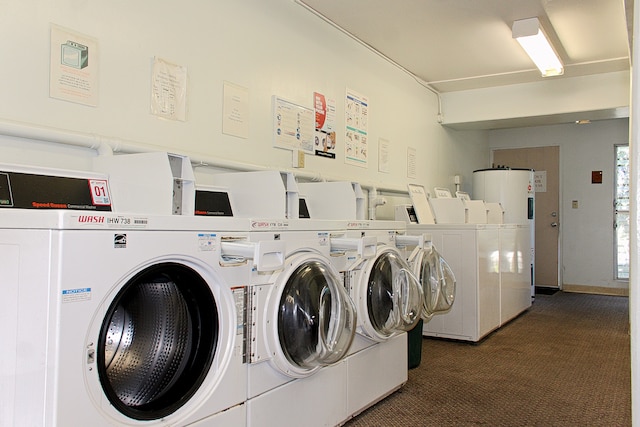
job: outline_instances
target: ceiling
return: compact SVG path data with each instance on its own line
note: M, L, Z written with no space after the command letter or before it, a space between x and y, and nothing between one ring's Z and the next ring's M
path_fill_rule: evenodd
M630 30L627 25L627 16L631 17L633 0L605 0L296 0L302 5L403 68L440 93L539 81L543 78L511 34L513 20L538 17L563 61L565 68L564 75L545 79L561 79L630 69Z

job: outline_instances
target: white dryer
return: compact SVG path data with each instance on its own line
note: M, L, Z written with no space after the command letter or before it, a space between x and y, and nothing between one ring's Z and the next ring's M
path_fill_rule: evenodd
M248 221L235 219L217 220L179 216L159 216L52 210L45 212L20 209L0 209L0 258L4 261L0 285L4 292L1 300L3 356L0 395L3 423L10 425L66 426L71 425L110 426L114 425L179 426L201 422L208 426L244 426L246 421L247 371L245 347L245 303L251 270L258 269L249 258L268 258L272 248L263 251L247 239Z

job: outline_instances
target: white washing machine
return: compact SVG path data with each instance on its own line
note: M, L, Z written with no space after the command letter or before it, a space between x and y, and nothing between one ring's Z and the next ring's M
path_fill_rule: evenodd
M273 250L247 240L248 221L236 219L217 220L178 216L165 217L77 211L0 209L0 250L3 268L0 284L4 292L1 302L3 352L0 393L3 423L10 425L66 426L71 425L111 426L116 425L147 426L164 425L179 426L200 423L209 426L244 426L246 422L247 364L244 341L246 329L244 308L251 271L260 269L252 259L269 258Z
M399 233L404 235L405 223L396 221L372 221L364 219L364 202L361 189L357 183L345 182L300 183L300 194L305 197L311 218L345 220L346 239L376 239L375 257L363 257L351 249L339 248L334 245L334 266L344 274L344 284L358 308L358 331L345 362L347 366L347 416L351 417L377 402L402 386L408 379L407 358L407 339L405 331L409 330L419 321L422 311L423 298L421 286L396 246L395 236Z
M284 268L268 272L253 271L250 281L248 335L250 345L247 384L247 425L252 426L335 426L346 417L346 366L343 362L355 334L357 312L352 300L344 289L342 278L331 262L331 239L344 234L342 222L297 219L298 196L295 180L276 171L218 174L208 177L206 184L199 184L196 193L196 212L201 215L208 211L221 212L225 209L212 208L222 203L205 203L206 199L215 198L215 187L228 189L231 208L235 215L250 218L251 227L250 240L257 243L278 242L284 246ZM363 243L355 241L353 245L363 247Z
M530 225L526 224L501 224L500 229L500 283L501 307L500 324L503 325L516 317L531 306L532 302L531 292L532 288L532 250Z
M347 367L347 418L353 417L403 386L408 379L407 358L407 331L414 327L419 320L422 312L423 298L422 288L396 245L396 234L404 232L405 224L397 221L379 221L358 220L346 222L346 239L374 239L376 245L374 256L363 256L347 246L333 245L334 264L344 275L344 283L358 309L358 327L354 341L345 360Z
M252 220L251 240L256 242L277 241L284 243L286 256L283 269L268 275L253 274L250 298L251 349L248 377L247 426L335 426L345 419L347 400L347 366L343 360L353 340L357 325L355 305L344 288L340 274L331 263L331 241L336 234L341 236L340 223L333 221L295 220Z
M500 326L500 286L499 259L500 249L499 226L490 224L465 224L466 213L462 200L455 198L429 198L427 192L419 186L409 186L413 207L397 207L396 212L397 217L410 221L407 225L407 234L430 234L433 243L452 270L456 280L455 302L450 309L424 322L423 335L471 341L476 342Z

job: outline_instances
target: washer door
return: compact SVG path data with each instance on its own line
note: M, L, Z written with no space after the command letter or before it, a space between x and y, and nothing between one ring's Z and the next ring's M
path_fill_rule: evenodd
M423 293L419 282L411 271L409 266L396 249L389 246L381 245L378 249L377 256L373 259L368 261L364 269L364 275L356 284L356 293L358 297L362 331L368 337L377 341L383 341L398 331L404 331L412 329L418 322L422 313Z
M219 320L216 302L207 282L193 269L182 264L167 262L148 267L127 282L117 294L107 309L99 334L96 357L99 380L105 394L112 405L122 414L135 420L154 420L168 416L185 404L199 388L210 369L215 355L218 336Z
M422 317L425 319L430 319L436 311L441 292L439 282L436 276L431 274L431 270L428 264L428 251L420 247L416 247L412 252L408 259L409 264L412 266L414 274L418 277L423 291L423 304Z
M324 257L314 252L302 252L289 257L285 263L285 268L276 282L274 293L270 298L270 308L267 312L276 321L271 323L271 330L269 344L272 360L281 372L293 377L306 377L319 368L340 361L346 354L355 334L356 324L356 307L347 293L337 272Z
M433 245L430 251L426 252L422 258L420 264L420 271L419 276L426 293L426 288L437 288L438 292L437 302L432 308L431 314L449 310L455 301L456 279L449 265L439 253ZM426 318L431 317L425 310Z

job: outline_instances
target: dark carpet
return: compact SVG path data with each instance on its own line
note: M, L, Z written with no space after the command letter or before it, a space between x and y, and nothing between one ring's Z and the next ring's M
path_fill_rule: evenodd
M539 294L530 309L477 344L427 338L423 338L421 362L417 368L410 370L407 384L401 389L345 424L350 427L363 426L579 426L631 426L630 348L628 298L624 297L558 292L551 295Z

